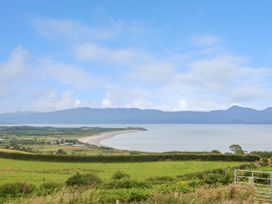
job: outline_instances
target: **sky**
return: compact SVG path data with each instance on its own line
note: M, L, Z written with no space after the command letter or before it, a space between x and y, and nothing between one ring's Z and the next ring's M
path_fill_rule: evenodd
M128 108L157 109L165 111L179 111L192 110L205 111L223 109L236 105L254 108L260 110L272 106L272 11L272 2L268 0L257 1L251 0L189 0L167 0L74 0L66 1L11 0L0 2L0 113L19 111L40 111L44 112L79 107L106 108Z

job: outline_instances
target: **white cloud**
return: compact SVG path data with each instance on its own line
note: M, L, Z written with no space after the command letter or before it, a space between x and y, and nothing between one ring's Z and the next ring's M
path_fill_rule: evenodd
M35 101L33 97L30 106L25 107L26 110L47 111L52 111L66 109L71 108L75 108L84 106L88 105L86 103L80 100L74 98L73 93L69 91L66 91L60 94L53 90L49 91L48 91L37 93L35 96Z
M59 83L64 85L68 85L72 86L72 88L80 90L92 89L95 84L95 81L92 76L88 72L77 66L65 63L58 62L53 60L45 59L46 60L41 60L38 62L38 66L39 66L43 73L43 79L45 79L49 77L55 80Z
M208 35L196 36L192 37L192 42L197 46L209 46L222 42L222 41L221 37L214 35L210 34L206 34Z
M20 46L17 46L15 49L10 52L10 54L9 58L5 61L4 62L0 62L0 104L3 103L8 103L9 98L16 96L20 93L20 85L18 84L23 84L26 80L26 78L31 78L31 74L28 66L26 65L30 55L29 55L28 51Z
M174 73L174 71L172 65L168 63L164 62L156 61L158 62L154 62L150 61L152 62L147 62L139 65L135 67L135 68L132 72L128 74L128 79L132 79L134 80L147 82L156 83L156 82L161 83L167 83L167 81L171 79Z
M69 19L47 18L37 17L32 20L34 28L42 35L48 38L52 39L56 41L64 41L72 43L76 42L90 42L116 40L122 40L126 39L130 41L133 36L145 36L149 32L147 28L138 22L126 22L119 20L109 19L102 23L100 22L94 22L93 25L86 25L74 20Z
M265 82L267 78L272 76L272 73L269 69L248 67L245 60L232 56L222 56L199 61L195 61L187 65L187 71L184 73L178 73L175 78L162 88L162 94L166 98L174 98L170 95L181 95L187 102L187 108L193 110L211 110L218 109L230 106L233 103L241 103L247 106L247 104L258 104L263 97L270 101L272 97L268 90Z
M39 33L44 36L50 38L59 40L78 41L89 39L98 40L106 40L112 38L115 34L115 33L118 28L114 28L114 26L109 27L111 28L101 27L90 27L73 20L67 19L45 18L37 18L33 19L34 26Z
M123 69L127 79L131 80L140 81L151 83L163 83L174 73L173 66L167 60L156 57L151 54L146 52L133 49L114 49L103 46L100 46L94 43L86 43L77 47L75 51L75 55L79 60L90 61L97 61L103 64L108 64L112 66L119 66L127 68Z
M10 80L15 79L22 76L23 75L27 72L27 68L25 64L26 61L29 55L27 50L23 49L21 46L17 46L10 54L10 56L8 60L6 62L0 63L0 82L2 81L6 81Z
M74 91L83 91L92 89L95 83L91 75L78 66L47 59L33 59L29 57L30 55L28 51L18 45L11 53L9 58L0 64L0 105L1 107L0 112L23 110L40 110L45 111L61 109L80 106L84 104L82 101L75 98L72 93ZM47 89L58 90L60 93L53 91L48 92Z
M100 46L94 43L84 43L77 47L75 51L75 55L78 59L83 60L91 61L94 60L99 60L104 63L113 64L128 64L135 60L136 57L137 59L137 54L135 51L128 49L111 49L104 46Z
M105 108L113 108L114 106L111 101L110 99L106 98L102 100L102 107Z

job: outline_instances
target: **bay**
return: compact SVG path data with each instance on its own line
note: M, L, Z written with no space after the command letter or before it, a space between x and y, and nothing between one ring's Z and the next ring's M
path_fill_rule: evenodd
M272 125L232 125L194 124L190 125L172 124L162 124L148 125L144 124L142 125L128 125L130 126L147 128L147 131L143 132L132 133L119 135L102 141L103 145L120 149L135 150L141 151L156 152L179 151L208 151L217 150L228 153L230 144L238 144L242 146L245 151L272 151Z

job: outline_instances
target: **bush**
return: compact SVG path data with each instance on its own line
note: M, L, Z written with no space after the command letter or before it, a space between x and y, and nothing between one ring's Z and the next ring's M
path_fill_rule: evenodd
M162 184L168 183L174 181L174 178L167 176L159 176L155 177L151 177L146 180L148 184L149 182L151 185Z
M112 177L113 180L119 180L125 178L129 178L130 177L129 174L125 173L121 171L118 171L114 173Z
M260 165L263 166L269 166L269 159L265 158L262 158L260 161Z
M215 185L219 182L220 176L220 175L213 173L209 174L206 174L208 175L204 176L203 182L209 185Z
M72 176L67 179L66 184L68 186L95 186L101 183L102 183L102 181L97 175L93 174L86 174L82 175L78 173Z
M55 153L58 155L66 155L67 153L62 149L57 149L59 150Z
M233 177L234 177L233 173L234 169L253 169L257 168L255 164L242 164L242 165L232 168L226 168L222 169L222 168L211 170L204 171L198 172L182 175L178 175L177 178L184 180L193 180L195 179L200 180L204 182L204 179L206 182L204 183L209 184L213 184L217 183L226 184L233 182ZM217 179L211 177L217 177L216 175L218 175L218 177ZM217 174L215 175L214 175L208 176L211 174Z
M126 178L122 178L124 179L116 180L112 181L104 184L103 187L103 188L107 189L111 189L128 188L147 188L150 186L147 183L133 180Z
M48 183L44 183L40 185L39 189L42 195L46 195L56 191L62 188L64 186L58 183L52 182L46 182Z
M0 186L0 197L12 197L19 196L23 194L28 194L33 193L36 189L36 187L34 185L25 183L21 183L17 182L18 183L13 183L5 184Z
M233 181L233 174L232 170L222 170L218 171L214 171L211 173L206 174L203 178L203 182L209 185L226 184L232 183Z
M204 184L202 180L196 179L194 180L192 180L188 182L188 186L192 188L197 188L203 185Z
M116 201L117 200L127 203L128 202L138 202L146 200L151 196L151 194L148 190L144 189L119 189L117 190L103 190L99 191L98 198L99 201L104 203L104 202L108 203L112 203Z

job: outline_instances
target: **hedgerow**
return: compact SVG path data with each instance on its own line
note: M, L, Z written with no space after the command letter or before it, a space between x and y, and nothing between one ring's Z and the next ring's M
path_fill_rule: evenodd
M252 155L236 155L202 154L178 154L180 153L174 154L152 154L130 155L116 155L108 156L110 155L104 156L105 155L87 156L63 155L55 155L33 154L13 153L9 152L0 152L0 158L18 159L23 160L31 160L46 161L69 162L128 162L140 162L163 161L167 160L174 161L184 161L188 160L211 161L246 161L250 162L255 161L260 159L260 157Z

